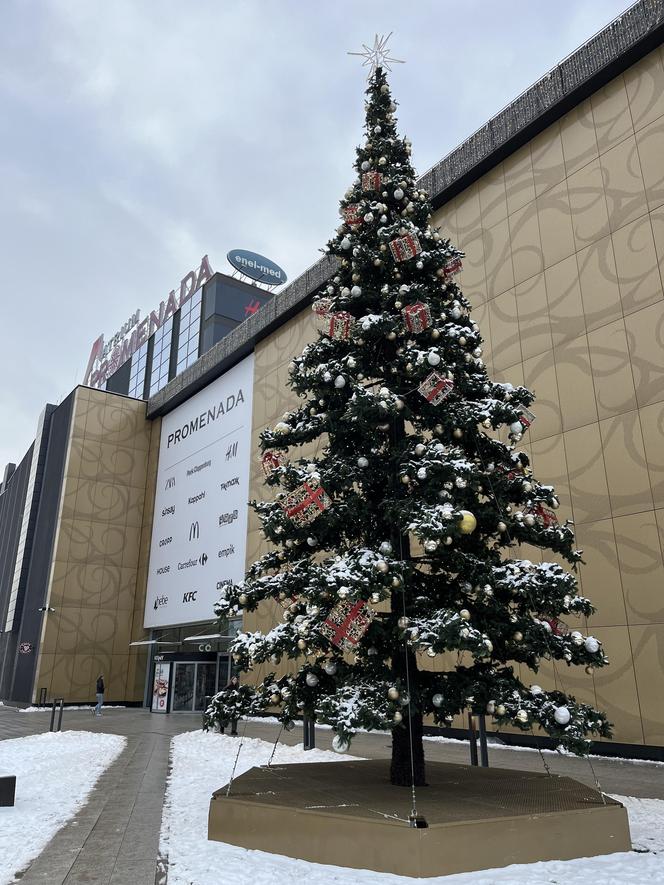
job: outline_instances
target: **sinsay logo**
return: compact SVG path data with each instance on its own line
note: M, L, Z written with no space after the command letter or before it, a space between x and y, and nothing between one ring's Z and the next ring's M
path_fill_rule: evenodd
M183 594L183 603L188 603L196 600L197 595L197 591L190 591Z
M200 528L199 523L200 522L196 521L191 523L189 534L189 541L196 540L194 539L199 539L200 535Z
M159 608L167 605L168 601L168 597L163 595L155 598L154 604L154 610L158 610Z

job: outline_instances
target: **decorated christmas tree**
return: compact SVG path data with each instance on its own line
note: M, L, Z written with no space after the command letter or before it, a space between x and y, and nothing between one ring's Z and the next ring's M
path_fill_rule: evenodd
M464 710L492 716L495 724L548 735L573 752L586 753L590 735L610 736L606 716L562 691L545 691L527 678L546 660L593 669L608 663L598 640L566 626L564 619L591 615L592 603L577 592L576 565L580 560L570 522L558 523L555 489L536 480L518 443L534 419L532 391L489 379L482 357L482 336L456 280L464 257L432 223L429 196L416 183L409 140L399 137L384 66L374 64L367 89L365 142L357 149L356 178L341 202L342 223L326 250L339 261L336 274L314 299L312 321L318 325L317 340L291 363L289 385L302 403L261 436L262 462L272 499L253 504L271 549L250 567L243 582L224 584L216 610L221 619L254 609L265 600L278 600L284 616L267 634L242 632L230 643L236 670L249 674L239 687L218 693L206 714L208 726L270 710L288 727L302 714L333 726L335 750L345 751L357 729L392 731L392 784L424 784L423 719L445 726ZM518 558L521 544L552 551L570 567ZM251 685L252 666L268 662L287 672ZM302 457L302 448L321 440L320 457Z

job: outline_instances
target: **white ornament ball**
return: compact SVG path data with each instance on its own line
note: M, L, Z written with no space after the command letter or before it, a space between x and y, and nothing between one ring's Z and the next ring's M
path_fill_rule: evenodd
M436 551L438 547L438 542L432 539L425 541L424 546L425 551L431 553Z
M517 720L523 723L527 722L528 718L528 713L524 710L518 710L516 714L516 716Z
M399 201L403 199L404 195L404 191L400 188L396 188L394 192L394 199Z
M418 469L417 474L418 479L423 480L427 478L427 469L424 467L422 467Z
M538 685L537 684L533 684L530 689L530 693L534 696L540 695L543 693L543 689Z
M584 643L585 648L589 653L594 654L599 651L600 645L599 641L594 637L588 636Z
M362 293L362 291L360 287L356 285L351 288L351 296L355 297L359 297Z
M370 167L370 163L366 160L362 162L361 167L362 171L369 171Z
M522 432L523 428L522 424L518 421L517 421L510 424L510 431L514 434L518 434Z
M529 526L533 526L535 523L535 517L531 514L526 514L524 517L524 523Z
M432 700L433 705L437 708L440 708L444 702L444 698L442 694L438 693L433 695Z
M575 645L580 646L584 644L584 640L582 634L578 631L572 631L570 635L571 640Z
M274 432L278 434L284 435L290 433L290 427L287 423L283 422L279 422L275 425Z
M363 469L367 467L369 463L367 458L362 456L357 459L357 466Z
M327 661L324 666L324 670L326 674L332 676L336 675L337 671L337 666L336 662L332 661Z
M344 237L341 241L340 245L343 250L347 250L350 249L351 245L351 241L348 237Z
M441 358L439 354L434 351L430 351L427 357L427 360L430 366L437 366L441 362Z
M341 375L338 375L335 379L334 384L337 389L341 389L345 386L346 382L345 378Z
M312 687L318 686L319 681L319 677L314 673L308 672L305 679L307 686Z
M486 709L486 713L490 715L494 714L496 708L495 701L491 700L487 702Z
M569 710L566 706L562 706L557 708L554 712L554 718L557 724L564 726L568 724L571 718L571 714Z
M335 752L340 753L344 753L348 750L349 746L349 742L345 740L338 735L335 735L332 742L332 747Z
M385 541L380 544L379 549L380 553L387 556L391 554L393 550L392 544L389 541Z
M373 222L374 218L373 213L369 212L365 214L363 218L366 223L370 223Z

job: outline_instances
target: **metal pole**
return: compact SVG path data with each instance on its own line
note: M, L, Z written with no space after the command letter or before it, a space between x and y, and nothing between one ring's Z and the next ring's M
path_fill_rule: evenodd
M64 698L59 699L60 703L59 712L58 723L57 732L61 731L62 718L63 714Z
M315 748L315 723L314 719L305 714L303 717L303 742L305 751L310 750Z
M489 767L485 717L484 713L478 716L479 731L480 763L482 767Z
M46 706L47 696L47 688L45 687L40 688L39 707L43 707Z
M212 696L206 695L204 697L204 703L202 713L202 721L204 727L205 721L205 713L208 707L211 697Z
M54 727L56 707L56 700L54 699L52 703L52 707L51 714L49 731L52 732L54 731Z
M472 714L469 711L468 716L469 739L470 751L470 760L472 766L478 766L478 756L476 735L475 726Z

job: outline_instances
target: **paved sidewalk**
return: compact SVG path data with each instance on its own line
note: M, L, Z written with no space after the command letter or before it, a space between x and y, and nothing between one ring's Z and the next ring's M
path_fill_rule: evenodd
M98 720L85 711L64 711L63 729L107 732L127 736L127 748L100 779L84 808L59 831L43 852L24 873L20 881L26 885L45 883L51 885L165 885L168 873L158 861L159 837L171 739L174 735L200 728L200 714L155 715L140 709L110 709ZM604 791L615 794L664 799L664 768L660 765L593 757L592 765ZM12 708L0 707L0 740L48 731L50 717L48 713L20 713ZM543 772L542 760L537 752L517 751L492 745L489 750L490 764L495 767ZM553 774L569 775L594 787L593 773L587 760L546 753L544 757ZM350 751L357 756L390 759L390 738L386 735L357 734ZM425 751L429 760L468 763L468 744L426 742ZM240 733L274 742L280 729L273 723L250 722L239 726ZM332 731L320 728L316 732L317 747L331 749ZM301 743L301 728L296 728L292 733L282 732L280 739L287 744Z

